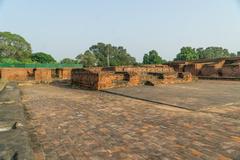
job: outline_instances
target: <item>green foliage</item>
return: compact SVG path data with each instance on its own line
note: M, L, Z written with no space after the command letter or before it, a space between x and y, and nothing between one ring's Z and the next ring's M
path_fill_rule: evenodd
M77 64L77 61L73 59L67 58L65 58L59 62L62 64Z
M235 57L238 56L234 53L230 53L230 57Z
M229 51L228 50L221 47L209 47L205 49L204 48L200 48L196 49L191 47L184 47L180 50L182 51L176 56L175 60L184 60L188 61L189 60L206 59L212 59L226 57L236 57L236 54L234 53L229 53Z
M0 63L13 64L17 64L21 63L21 62L13 58L0 58Z
M23 59L19 62L26 64L33 64L37 62L33 62L31 58L25 58L27 59Z
M199 59L211 59L225 57L230 57L231 55L227 49L223 49L222 47L209 47L205 49L201 48L202 49L197 49L198 52L196 53L199 55Z
M98 44L91 46L88 51L87 51L83 54L78 55L76 58L76 59L80 60L80 63L87 63L88 66L108 66L108 57L109 59L110 66L131 65L132 65L136 63L136 61L134 57L131 57L127 50L120 46L120 47L113 46L110 44L98 43Z
M49 54L41 52L36 53L32 54L31 58L33 62L42 63L56 63L56 60Z
M76 58L79 62L81 64L85 67L89 67L98 65L97 64L97 60L96 57L93 53L88 50L83 54L81 54L76 57Z
M149 53L144 55L143 60L143 64L161 64L167 61L164 60L159 56L157 51L153 50L152 49Z
M30 58L32 53L31 46L24 38L19 35L10 33L11 32L0 32L0 57L5 58L10 58L15 59L19 61L21 61L25 59L29 59Z
M237 57L238 55L240 58L240 51L238 51L237 53Z
M143 60L143 64L150 64L149 59L149 55L148 54L144 54Z
M175 59L176 60L185 60L183 61L187 60L185 61L192 60L197 60L199 57L195 49L191 47L185 47L181 48L181 50L179 54L178 53Z

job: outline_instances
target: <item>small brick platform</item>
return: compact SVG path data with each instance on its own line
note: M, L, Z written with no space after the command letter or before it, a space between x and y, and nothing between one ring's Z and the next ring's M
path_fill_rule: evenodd
M148 66L136 67L123 66L121 67L115 67L99 68L75 69L72 70L72 83L77 85L83 88L98 90L112 88L125 87L129 87L143 85L151 85L153 86L163 84L169 84L178 83L191 82L192 78L191 74L186 72L184 73L179 73L175 72L173 68L166 65L146 65Z

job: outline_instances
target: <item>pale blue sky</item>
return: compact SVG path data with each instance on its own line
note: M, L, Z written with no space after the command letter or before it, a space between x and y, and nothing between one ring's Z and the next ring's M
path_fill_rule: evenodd
M20 34L26 38L32 45L33 51L42 51L51 53L57 60L67 57L74 57L79 53L83 52L93 44L99 42L110 43L123 46L128 49L129 53L136 57L138 61L142 61L143 54L150 50L154 49L158 51L162 57L169 60L174 58L176 54L182 46L204 47L211 46L222 46L229 49L230 51L235 52L240 50L240 4L238 0L0 0L0 31L8 31Z

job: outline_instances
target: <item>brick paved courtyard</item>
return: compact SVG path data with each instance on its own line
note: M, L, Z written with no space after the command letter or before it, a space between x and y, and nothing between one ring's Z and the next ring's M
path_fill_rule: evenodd
M191 93L195 93L196 88L203 86L210 89L214 89L217 96L210 98L213 93L209 93L204 89L198 89L198 96L192 94L196 103L189 105L188 101L185 103L181 102L182 106L187 106L187 109L183 109L135 99L102 92L90 91L68 88L59 86L37 85L20 87L23 95L22 100L26 107L26 111L29 121L29 131L32 141L33 148L36 159L89 160L119 160L123 159L136 160L153 160L194 159L198 160L202 159L219 160L237 159L240 154L240 105L235 101L231 101L231 93L234 99L239 98L240 90L236 89L240 83L234 82L219 82L212 81L210 86L208 81L203 81L192 84L181 84L181 94L187 93L187 97L191 98ZM180 104L179 98L177 94L180 90L173 90L171 85L166 87L153 88L153 92L160 92L156 96L150 95L153 99L159 96L158 100ZM169 99L165 98L159 94L164 89L169 92L165 93L173 96ZM142 88L142 95L149 95L147 89ZM195 104L199 104L200 102L204 102L203 107L198 109ZM205 103L208 96L211 104ZM131 92L136 93L133 89ZM212 102L216 102L213 106Z

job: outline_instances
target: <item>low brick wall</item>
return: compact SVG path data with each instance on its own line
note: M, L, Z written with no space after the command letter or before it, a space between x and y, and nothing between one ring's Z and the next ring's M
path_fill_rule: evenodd
M183 70L185 72L190 72L192 75L201 77L202 78L220 78L218 79L225 78L239 78L240 76L239 65L240 67L240 57L235 57L231 58L226 58L212 59L204 60L190 61L182 62L184 61L176 62L172 62L168 64L173 67L175 71L179 71Z
M200 75L200 73L202 69L205 64L206 63L195 63L197 64L194 63L192 64L188 64L183 67L182 71L178 71L181 72L190 72L192 75L197 76L199 73Z
M37 70L36 68L35 75L35 81L38 82L48 83L52 81L52 73L51 69L47 69L43 68L45 69L38 68Z
M147 66L146 68L142 67L114 67L100 68L72 69L72 83L84 88L94 89L97 90L113 88L124 87L136 86L148 83L155 85L162 84L170 84L184 82L188 82L192 80L191 74L184 74L180 78L177 73L173 71L173 68L166 66L156 66L156 69L152 66Z
M14 81L31 81L42 82L47 83L45 82L50 82L55 78L59 78L65 80L71 80L71 74L72 68L51 69L47 68L1 68L0 71L1 79L5 80Z
M19 68L2 68L1 71L1 79L5 80L14 81L27 81L28 79L28 73L29 69Z
M151 72L158 72L165 73L174 72L174 69L173 68L166 65L143 65L145 66L135 67L124 66L122 67L114 67L114 71L119 72L134 72L138 73Z
M223 67L221 73L222 71L222 76L225 77L240 77L240 62L239 64L233 65L226 65Z
M92 89L97 90L98 88L99 75L98 73L94 73L89 71L87 71L80 69L74 69L72 70L71 79L72 83L76 85L81 86L83 88Z
M62 68L64 69L59 69L59 78L65 80L70 80L71 79L71 75L72 69L70 68Z

